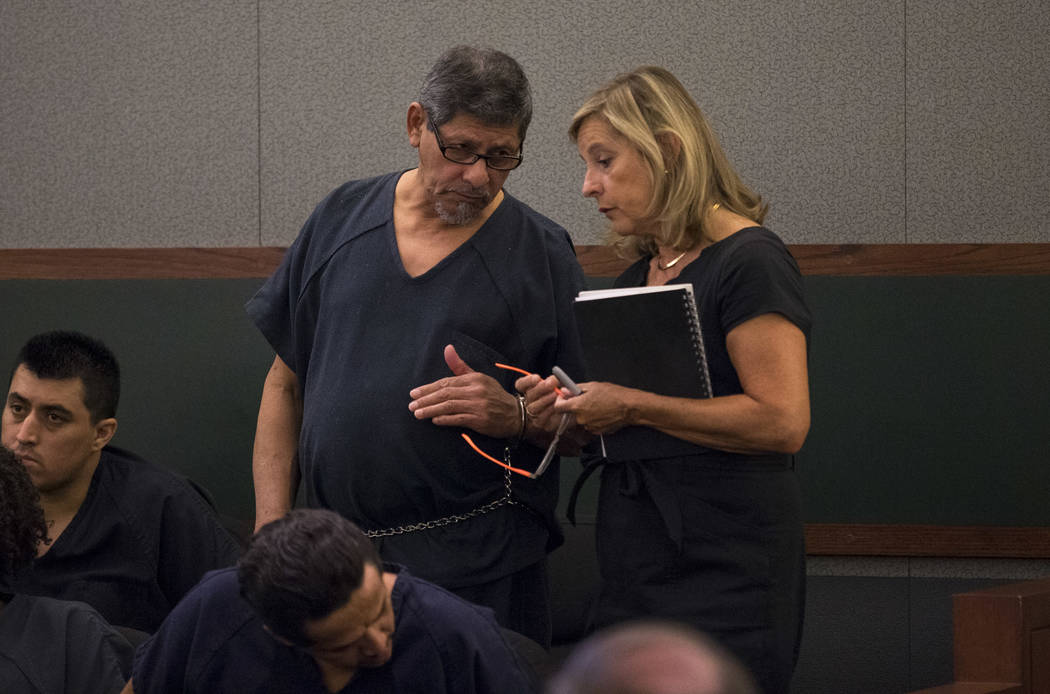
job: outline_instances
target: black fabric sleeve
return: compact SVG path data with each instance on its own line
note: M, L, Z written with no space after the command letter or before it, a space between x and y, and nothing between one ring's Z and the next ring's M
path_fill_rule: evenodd
M561 366L574 380L581 381L588 380L583 354L575 317L574 302L580 291L586 288L584 275L574 253L560 255L555 258L553 270L557 316L557 328L559 337L557 354L554 365ZM568 247L572 249L571 240Z
M78 610L71 613L67 629L67 644L66 675L67 691L88 693L93 692L118 694L130 676L133 650L129 642L119 633L109 625L94 610Z
M301 353L301 345L309 345L316 320L313 307L303 305L302 300L309 284L331 258L341 244L351 239L354 234L368 228L375 221L371 216L359 217L360 210L376 210L376 206L368 201L375 197L390 195L390 211L393 203L393 189L400 174L391 174L379 178L349 182L335 189L318 204L287 251L279 267L245 305L245 311L285 364L302 379L310 355Z
M245 669L243 658L227 649L227 645L234 636L253 622L254 616L238 597L236 573L233 569L210 574L178 604L165 620L158 631L138 648L135 654L132 675L135 694L178 692L188 694L233 691L249 691L268 675L265 657L256 662L257 667ZM224 685L231 680L238 684L231 689ZM251 654L255 654L250 642L246 649ZM224 659L223 653L232 657Z
M294 372L299 373L295 344L294 324L303 270L303 253L318 213L316 211L305 225L294 243L288 248L280 265L245 306L247 314L283 362Z
M188 484L178 480L183 488L164 497L159 530L160 544L158 558L158 584L172 606L176 605L207 571L234 566L240 555L240 548L219 521L214 511L203 498Z
M92 608L84 603L18 595L4 608L0 621L0 691L4 694L31 694L62 691L86 694L117 694L123 687L130 673L132 646Z
M192 594L186 597L166 619L158 632L139 647L135 654L132 677L135 694L149 694L153 692L193 692L188 686L187 672L194 649L194 635L201 602Z
M524 694L539 691L539 683L532 669L505 639L490 610L464 601L433 585L402 574L398 580L401 586L395 586L394 604L399 624L395 642L401 651L395 650L396 670L403 675L409 672L412 680L432 682L429 691L451 694L501 694L505 692L520 692ZM401 601L396 593L405 595Z
M719 289L720 313L723 330L727 334L736 326L754 317L768 313L779 313L802 330L808 337L812 318L804 300L802 278L796 262L782 243L772 238L761 238L739 245L727 259Z

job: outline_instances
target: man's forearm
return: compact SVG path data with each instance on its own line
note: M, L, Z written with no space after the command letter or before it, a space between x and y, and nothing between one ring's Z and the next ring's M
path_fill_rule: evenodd
M255 530L269 522L285 515L292 507L298 489L299 477L297 461L295 457L278 459L263 457L257 453L253 458L253 475L256 507Z
M267 522L283 516L293 505L299 482L297 452L302 410L297 380L294 373L277 358L267 377L261 400L253 452L253 476L256 506L256 530Z

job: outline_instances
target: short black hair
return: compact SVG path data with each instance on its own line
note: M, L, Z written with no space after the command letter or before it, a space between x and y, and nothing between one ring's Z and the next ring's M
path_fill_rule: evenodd
M84 391L84 403L94 423L107 418L115 417L120 393L120 374L119 365L113 353L99 340L74 331L51 331L31 337L20 350L11 371L11 377L19 366L23 365L38 378L62 380L76 378L82 380Z
M39 502L39 494L22 462L9 450L0 445L0 576L7 575L14 570L32 563L37 554L37 547L40 542L49 542L45 517Z
M467 114L487 125L502 126L517 125L520 139L523 144L532 115L532 98L528 80L519 63L509 55L494 49L461 45L451 48L441 55L424 80L419 99L429 118L428 127L444 125L461 113Z
M382 569L378 553L367 537L355 524L332 511L320 509L295 509L282 518L264 525L249 541L248 547L237 566L241 596L251 605L274 634L300 646L311 645L303 630L306 622L324 618L347 603L355 590L361 587L367 564Z

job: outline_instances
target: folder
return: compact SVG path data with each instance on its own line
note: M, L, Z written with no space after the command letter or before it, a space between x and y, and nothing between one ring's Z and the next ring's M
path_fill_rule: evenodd
M606 382L668 396L698 398L712 397L712 390L697 306L691 283L585 291L579 294L574 305L586 363L588 380ZM604 438L605 455L611 460L640 460L698 453L703 448L652 429L626 427Z

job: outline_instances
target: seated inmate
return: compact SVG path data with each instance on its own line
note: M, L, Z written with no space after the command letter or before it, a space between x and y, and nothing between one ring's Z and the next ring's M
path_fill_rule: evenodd
M129 643L92 608L86 604L18 594L0 593L0 692L8 694L114 694L120 691L130 673L132 649ZM37 493L24 467L9 450L0 448L0 572L32 563L39 543L46 541L46 524Z
M333 511L302 508L263 526L252 538L237 568L210 573L176 608L153 637L140 647L125 694L185 693L234 694L415 693L426 694L525 693L537 691L531 672L505 641L490 609L472 604L393 565L383 565L374 547L358 527Z
M222 526L207 501L184 480L171 472L109 444L117 428L116 410L120 386L119 367L114 356L101 342L75 332L52 332L34 336L24 345L15 362L2 418L2 442L24 465L41 498L50 543L39 543L35 563L0 577L0 591L83 601L98 610L111 624L151 632L206 571L234 564L240 549Z

